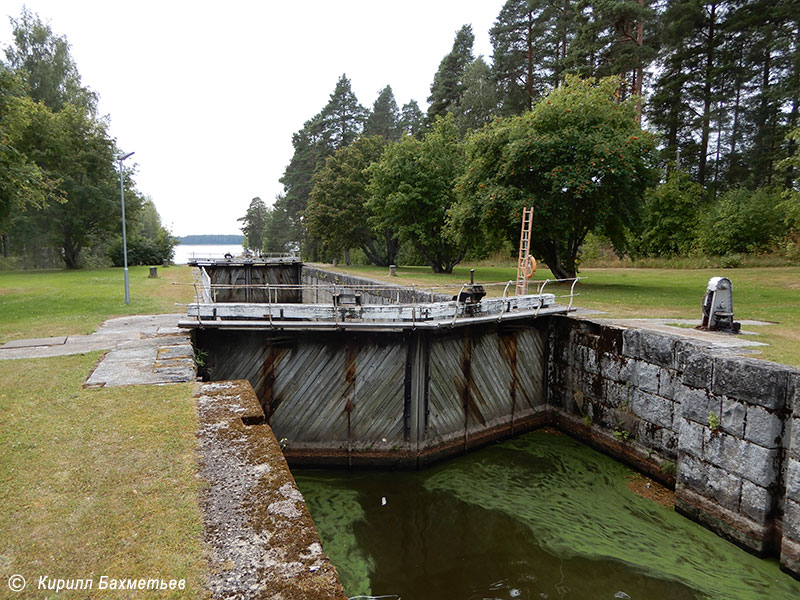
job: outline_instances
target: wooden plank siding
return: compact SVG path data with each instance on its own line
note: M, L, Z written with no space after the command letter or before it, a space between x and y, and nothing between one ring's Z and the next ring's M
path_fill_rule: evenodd
M357 332L328 332L285 334L268 331L236 331L200 329L193 331L195 345L206 353L206 374L216 380L239 378L249 379L261 401L277 439L283 440L288 460L297 463L338 464L421 464L428 454L439 457L462 452L475 445L524 430L526 419L544 410L543 374L544 370L543 336L533 319L524 325L493 324L452 329L373 333Z
M255 287L234 287L238 286L260 286L280 284L298 286L302 264L247 264L227 265L223 263L219 265L208 265L204 267L210 278L213 289L212 296L216 302L225 303L233 302L268 303L268 294L266 289ZM302 295L299 289L271 290L271 302L292 303L299 303L302 299Z

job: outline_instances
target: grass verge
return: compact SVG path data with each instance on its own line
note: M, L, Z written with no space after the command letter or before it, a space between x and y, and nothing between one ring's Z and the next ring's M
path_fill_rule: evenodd
M574 300L577 306L602 311L611 318L702 318L701 303L709 278L717 275L729 277L733 284L734 310L736 320L759 320L773 323L765 326L749 326L745 329L760 333L757 339L770 345L759 349L761 358L800 367L800 267L770 267L729 269L583 268L579 275L587 278L578 283L575 292L581 294ZM469 265L458 265L451 275L435 274L427 267L398 267L398 277L389 277L387 268L367 266L336 267L337 270L400 284L424 286L459 285L469 280ZM499 263L483 263L476 266L476 282L507 281L516 277L516 265ZM564 286L549 285L546 291L562 294L568 291ZM547 269L538 269L534 279L553 278ZM502 294L502 287L488 288L491 295Z
M159 268L159 278L148 278L148 267L131 267L129 271L131 304L124 305L123 269L119 268L67 271L0 271L0 344L11 340L62 335L91 333L105 320L114 316L184 312L186 308L175 304L192 302L194 291L190 284L193 280L192 269L187 266L171 266L167 269Z
M201 581L204 565L201 542L202 521L197 501L195 447L196 416L190 384L92 389L82 389L82 383L98 359L98 353L44 359L0 361L0 504L0 572L3 586L11 573L24 575L32 598L39 575L54 578L93 578L96 591L100 577L186 579L187 590L168 592L109 592L115 598L142 597L194 598L203 596ZM62 598L76 592L41 592L35 597ZM91 591L85 598L103 594Z

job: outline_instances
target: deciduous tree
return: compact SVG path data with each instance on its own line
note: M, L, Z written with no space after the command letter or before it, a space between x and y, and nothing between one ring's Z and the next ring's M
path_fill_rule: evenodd
M521 208L526 205L534 207L533 251L544 259L555 276L562 278L574 276L577 270L577 255L588 232L598 232L609 238L620 252L627 247L627 231L637 223L645 189L654 182L650 156L653 152L653 136L642 131L636 120L636 98L617 102L618 79L586 80L568 76L564 84L538 103L531 113L496 121L470 138L466 147L467 170L460 180L461 201L451 210L452 228L462 241L475 234L501 236L516 244L519 238Z
M456 199L455 182L463 170L463 156L458 134L452 115L438 119L422 141L409 136L387 148L381 159L369 169L371 178L369 189L371 197L367 205L373 214L369 221L376 230L396 231L399 239L413 245L435 272L450 273L455 265L463 259L467 244L451 239L445 232L447 212Z
M314 175L314 184L305 214L305 223L310 235L321 240L326 248L334 252L344 251L347 258L350 247L361 247L368 260L374 264L385 266L395 263L398 246L397 237L390 228L374 229L369 224L370 211L368 205L369 166L379 160L387 144L382 136L362 136L351 145L337 150Z
M11 19L14 44L6 48L6 57L11 68L24 74L30 95L34 100L42 102L52 110L57 111L61 109L68 103L77 104L93 112L96 108L97 98L95 93L81 85L81 78L76 65L69 51L70 46L65 36L58 36L53 33L49 24L42 21L39 16L28 9L23 7L20 19Z
M13 212L25 211L28 207L39 208L45 205L49 197L58 200L62 199L56 195L56 182L50 179L21 149L22 140L32 113L37 109L35 103L25 95L21 80L0 63L0 235L5 235L9 219ZM3 242L3 251L7 254L7 244Z

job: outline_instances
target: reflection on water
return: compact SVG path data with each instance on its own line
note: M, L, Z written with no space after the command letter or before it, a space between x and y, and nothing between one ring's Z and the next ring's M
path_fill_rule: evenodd
M625 485L632 471L566 436L535 432L419 472L296 471L295 477L319 530L325 548L338 569L348 596L396 594L405 600L553 599L714 599L800 598L800 583L780 572L776 561L759 560L672 511L630 492Z

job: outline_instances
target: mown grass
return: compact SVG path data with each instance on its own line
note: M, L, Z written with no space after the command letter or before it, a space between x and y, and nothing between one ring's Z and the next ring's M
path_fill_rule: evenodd
M0 584L0 597L6 597L8 576L19 573L29 582L27 590L13 597L90 597L139 598L143 594L156 598L204 598L202 583L204 568L195 449L196 416L191 384L85 389L81 386L102 355L95 353L43 359L0 361ZM190 283L193 275L188 267L159 268L159 279L148 279L148 268L131 268L131 305L124 305L122 269L39 272L0 272L0 336L1 340L93 332L106 318L128 314L183 312L174 302L189 302L193 293L191 286L172 286L171 281ZM117 578L186 579L187 590L170 592L135 591L96 592L101 575ZM35 592L31 587L42 574L54 578L94 578L95 592Z
M770 345L759 349L761 358L800 367L800 267L771 267L766 268L714 269L604 268L584 268L578 275L584 278L577 284L575 306L606 312L606 317L623 318L701 318L701 303L709 277L718 275L730 278L733 284L735 319L767 321L774 324L759 326L746 326L748 330L760 333L757 339ZM457 265L452 275L435 274L427 267L398 267L398 277L389 277L387 268L367 266L335 267L338 270L400 284L424 286L452 286L439 291L455 294L460 284L469 281L469 265ZM481 283L507 281L516 278L516 266L511 264L483 264L476 265L475 280ZM540 268L535 275L536 281L553 277L548 270ZM549 284L546 290L558 294L567 292L566 287ZM503 287L489 287L489 294L496 295L502 293Z
M0 271L0 344L11 340L62 335L91 333L105 320L113 316L185 312L185 307L175 304L190 302L195 294L192 285L192 269L187 266L172 266L159 269L159 277L150 280L148 267L131 267L129 272L131 305L124 304L123 270L119 268L67 271Z
M100 355L93 353L46 359L0 361L0 539L0 574L3 587L11 573L24 575L30 590L40 575L56 578L93 578L96 590L101 575L120 578L186 579L187 590L180 592L111 592L112 597L140 597L142 593L155 597L192 598L202 596L201 580L204 564L200 539L202 522L198 506L195 451L196 418L190 384L92 389L82 389L82 383ZM73 597L68 593L42 592L21 597Z

